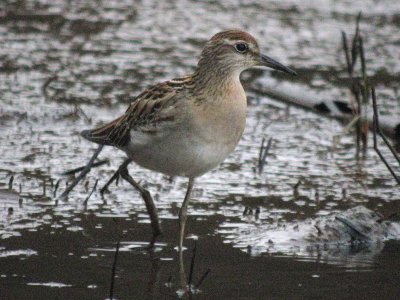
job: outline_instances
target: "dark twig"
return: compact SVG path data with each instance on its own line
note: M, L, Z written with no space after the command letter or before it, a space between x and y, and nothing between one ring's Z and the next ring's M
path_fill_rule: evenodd
M96 181L90 193L84 201L84 205L86 206L88 202L89 199L93 193L96 189L98 183L98 179L96 179Z
M265 141L265 139L263 136L261 146L259 151L258 164L259 165L260 165L262 158L263 154L263 150Z
M110 288L109 299L112 300L113 300L114 291L114 287L115 277L116 267L119 251L120 245L120 241L117 242L116 250L114 255L114 259L112 267L111 279Z
M42 92L45 97L45 99L49 99L50 98L47 89L48 91L48 87L53 81L58 79L58 77L59 76L55 75L51 77L46 80L42 86Z
M260 148L258 164L258 170L260 174L263 170L264 164L265 166L267 156L272 143L272 138L269 138L267 145L264 148L265 138L263 138L262 143Z
M293 194L296 199L299 195L299 193L298 189L301 184L302 184L301 180L297 180L299 181L294 185L293 190Z
M198 289L205 279L209 273L210 273L211 269L207 269L206 271L201 277L198 282L195 286L195 289Z
M297 180L299 181L294 185L294 189L298 189L298 187L302 184L301 180Z
M14 178L14 176L12 175L9 180L8 187L9 190L12 190Z
M63 172L62 175L71 175L81 171L85 169L86 166L84 166L76 168ZM104 159L97 162L93 163L92 168L96 167L109 163L109 161L108 159Z
M64 198L68 196L68 195L72 190L90 171L92 167L94 162L99 154L102 150L104 145L99 145L97 149L91 158L88 163L82 171L75 179L66 189L62 194L60 197L60 198Z
M46 196L46 181L44 178L43 182L42 191L43 196Z
M395 151L395 150L389 142L381 131L379 124L379 117L377 109L376 98L375 89L372 87L371 89L374 115L373 120L373 132L374 148L380 158L392 175L399 185L400 185L400 179L395 173L378 148L377 139L377 133L380 135L383 140L390 150L393 155L396 159L400 166L400 160Z
M56 183L54 189L53 196L55 199L57 191L59 187L59 185L61 181L61 179L59 179Z
M191 285L193 277L194 268L196 255L197 247L197 245L196 240L194 246L193 250L193 254L192 256L190 268L188 281L189 293L191 290Z

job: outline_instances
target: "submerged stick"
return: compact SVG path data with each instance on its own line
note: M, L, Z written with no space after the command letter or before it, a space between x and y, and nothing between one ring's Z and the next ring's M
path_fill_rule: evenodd
M56 183L54 189L53 196L55 199L57 191L59 187L59 185L61 181L61 179L59 179Z
M66 189L62 194L60 197L60 198L64 198L68 196L68 195L72 190L90 171L97 157L103 149L104 145L99 145L97 149L91 158L88 163L82 171L75 179Z
M266 159L270 148L272 143L272 138L269 138L267 145L264 148L265 138L263 138L259 153L258 168L259 173L261 173L266 162Z
M211 270L210 268L206 270L206 271L201 277L198 282L195 286L196 289L198 289L205 279L210 272Z
M189 293L191 290L191 285L193 276L195 261L197 249L197 244L195 240L195 242L191 262L188 281Z
M86 206L88 202L88 201L93 193L96 189L99 179L96 179L95 183L90 193L84 201L84 205Z
M12 190L14 178L14 176L12 175L9 180L8 187L9 190Z
M116 251L115 251L113 263L112 267L111 280L110 286L109 299L112 300L113 300L114 291L114 287L115 277L116 267L119 251L120 245L120 241L118 241L116 247Z
M50 84L54 81L58 79L58 77L59 76L55 75L51 77L50 77L46 80L42 86L42 92L46 100L50 98L49 94L48 93L48 88Z

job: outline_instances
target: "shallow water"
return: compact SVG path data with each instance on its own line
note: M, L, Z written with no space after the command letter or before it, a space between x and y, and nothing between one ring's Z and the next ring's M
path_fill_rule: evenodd
M349 100L340 31L353 32L358 11L364 11L361 24L369 73L376 85L381 114L397 118L400 114L398 86L400 67L399 26L400 5L395 1L204 1L137 2L127 1L10 1L0 3L0 244L0 299L49 298L70 299L107 298L116 242L121 239L121 250L117 265L115 292L116 299L137 298L178 298L179 264L175 248L177 237L177 215L186 187L185 179L176 178L172 180L132 165L129 171L154 194L165 233L153 254L139 250L151 234L142 199L123 181L102 198L96 191L85 206L84 201L98 178L101 187L124 159L123 153L107 147L101 153L101 159L109 158L110 163L94 169L65 202L53 196L56 183L60 178L58 196L72 178L60 175L63 171L84 165L96 147L78 136L80 131L114 118L124 111L131 98L149 84L191 72L204 43L210 36L221 29L235 27L244 28L257 37L264 52L298 71L299 76L295 78L278 75L273 72L246 72L243 77L244 86L290 84L297 89L315 93L323 99ZM245 133L236 151L220 166L197 180L191 204L185 264L188 273L195 239L197 251L193 283L208 269L212 270L192 297L227 299L333 297L393 297L398 294L400 244L395 241L377 243L361 249L345 247L333 251L267 251L253 233L277 224L291 225L342 211L361 204L386 216L398 210L399 189L370 146L364 158L356 159L355 137L338 122L279 102L261 95L248 92L248 120ZM257 173L258 153L262 138L274 138L263 172ZM279 228L264 239L288 238L289 232ZM13 193L6 189L13 175ZM300 179L301 183L296 192L293 188Z

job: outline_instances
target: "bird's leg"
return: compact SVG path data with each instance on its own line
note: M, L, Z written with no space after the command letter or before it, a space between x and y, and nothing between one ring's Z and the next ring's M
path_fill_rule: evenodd
M108 187L115 181L117 181L117 185L118 184L118 180L119 180L120 173L119 168L112 176L108 181L101 189L100 192L102 196L105 192L108 192Z
M185 229L185 226L187 218L187 210L191 194L194 184L194 178L189 178L189 181L187 191L183 202L179 213L179 225L180 229L179 242L179 251L181 254L183 247L183 241Z
M152 198L148 190L147 190L137 183L130 175L127 168L128 164L132 162L132 159L127 159L119 168L119 173L121 177L131 184L137 191L139 191L145 203L147 211L150 217L153 234L149 247L153 247L156 240L158 236L162 234L156 207Z

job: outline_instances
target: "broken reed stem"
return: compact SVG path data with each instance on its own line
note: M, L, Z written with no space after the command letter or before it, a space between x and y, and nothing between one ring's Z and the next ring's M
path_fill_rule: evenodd
M366 70L366 65L364 52L363 39L361 35L359 35L358 40L358 45L360 56L361 66L362 80L363 84L361 86L362 97L363 99L364 111L363 113L365 117L367 114L367 106L369 102L369 85L368 78ZM361 139L362 137L363 150L365 154L366 151L368 138L367 140L368 134L368 122L366 118L363 118L363 119L360 123Z
M351 51L351 56L350 56L348 43L346 34L342 31L342 42L346 60L347 69L351 82L351 87L350 89L356 101L356 108L351 99L352 108L354 112L359 118L356 124L356 147L357 151L356 154L358 159L360 147L362 143L364 154L367 148L368 122L360 116L367 115L367 105L369 101L369 85L366 71L365 54L363 46L363 40L360 34L360 29L361 11L357 16L355 33L352 40ZM354 77L354 68L356 64L358 56L360 56L362 79ZM362 110L362 106L364 103L364 110Z
M352 43L352 47L351 51L352 57L352 72L353 70L357 60L358 50L357 44L359 35L359 26L361 18L361 11L360 11L357 17L356 24L356 28Z
M119 251L120 245L120 241L118 241L116 246L116 250L114 256L114 258L112 268L111 279L109 295L109 299L112 300L113 300L114 291L114 287L115 277L116 267Z
M377 139L377 133L379 134L394 156L399 164L400 166L400 160L391 144L388 141L384 135L381 131L379 124L379 117L377 109L376 96L374 87L372 87L371 90L373 106L374 115L373 116L373 132L374 148L380 158L392 175L396 181L400 186L400 179L395 173L378 148Z
M88 202L88 201L93 193L96 189L99 179L96 179L95 183L90 193L84 201L84 205L86 206Z
M266 159L270 148L272 143L272 138L269 138L267 145L264 147L265 142L265 138L263 138L259 153L258 168L259 173L261 173L266 162Z
M68 195L72 190L90 171L97 157L103 149L104 145L99 145L97 149L93 155L88 163L82 171L75 179L66 189L62 194L60 197L61 198L66 198Z
M82 166L77 168L76 168L63 172L62 175L71 175L81 171L85 169L84 168L87 166ZM100 166L108 163L110 161L107 159L103 160L101 160L97 162L93 163L92 168Z
M196 255L197 247L197 242L195 241L191 262L188 281L189 293L191 290L191 285L193 277L194 268Z
M360 54L361 66L361 70L363 78L364 88L364 93L365 97L364 100L368 100L368 97L366 96L368 93L368 83L366 69L366 65L364 51L363 40L362 36L359 36L358 41L358 46Z

